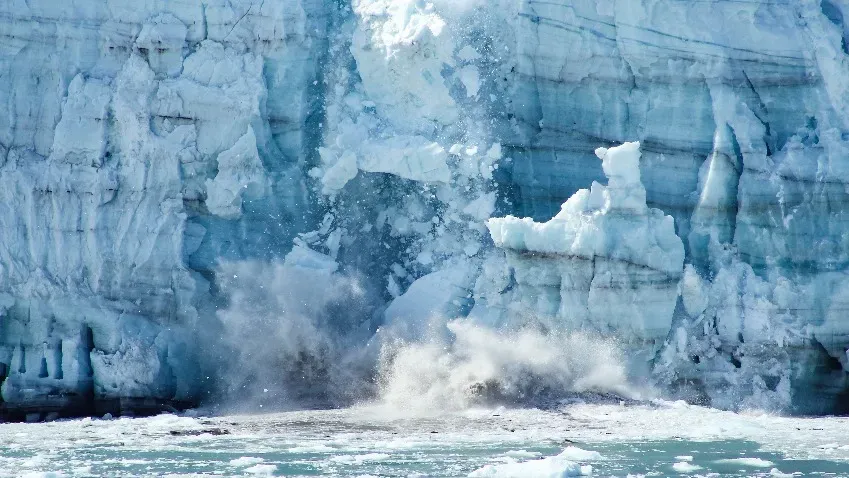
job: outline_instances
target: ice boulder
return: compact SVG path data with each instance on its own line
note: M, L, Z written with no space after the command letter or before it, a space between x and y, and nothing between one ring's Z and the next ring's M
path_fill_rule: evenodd
M656 209L647 207L639 170L640 144L635 142L608 149L598 148L596 153L609 180L607 187L594 181L590 189L579 190L563 204L559 213L549 221L540 223L528 218L507 217L490 219L487 223L494 245L506 251L506 286L502 284L499 291L487 293L487 279L496 284L499 280L486 272L476 287L480 297L474 315L498 316L498 320L515 320L529 315L574 329L587 329L616 334L628 341L653 345L648 349L656 349L666 336L670 328L683 269L684 249L681 239L676 235L673 218Z
M534 476L536 477L555 478L579 476L591 476L593 471L591 465L583 465L570 460L572 453L568 448L561 454L536 460L517 462L511 459L505 463L487 465L470 473L468 477L496 477L505 478ZM596 454L591 456L597 460Z

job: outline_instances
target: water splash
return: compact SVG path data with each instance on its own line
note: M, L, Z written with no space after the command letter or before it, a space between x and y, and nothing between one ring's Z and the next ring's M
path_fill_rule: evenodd
M378 380L381 400L387 405L411 413L435 413L497 403L539 404L543 401L563 399L571 395L586 393L607 394L636 399L638 394L628 383L625 362L615 341L576 332L568 333L562 332L548 333L532 328L508 331L498 331L463 319L447 322L448 335L435 333L427 340L416 343L386 341L381 351Z

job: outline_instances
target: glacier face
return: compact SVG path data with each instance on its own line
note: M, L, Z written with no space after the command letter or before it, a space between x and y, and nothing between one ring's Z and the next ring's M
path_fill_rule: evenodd
M419 339L434 330L434 316L463 317L489 327L511 327L528 314L554 328L583 329L619 335L644 370L682 395L728 408L765 403L801 411L836 411L849 387L849 322L843 316L849 282L845 218L849 177L849 4L842 0L782 2L573 0L339 1L306 0L66 3L34 0L0 5L0 105L0 195L0 374L4 406L22 408L132 397L193 403L217 389L220 371L273 383L268 367L282 363L287 376L309 367L317 380L346 381L343 363L374 356L381 343ZM630 141L640 141L639 172L624 175L595 156L593 150ZM324 295L298 283L299 274L316 289L340 288ZM521 241L502 232L524 230Z
M573 329L589 328L609 334L617 334L636 342L635 351L645 348L643 355L653 359L670 329L683 267L684 255L683 243L675 233L672 217L646 206L646 192L640 180L639 160L640 156L639 143L628 143L611 149L601 148L596 150L608 180L607 187L594 182L589 190L581 189L563 204L560 212L549 221L541 224L527 218L520 219L512 216L490 219L487 224L495 246L506 251L507 267L515 285L511 290L492 294L496 288L480 283L479 290L491 292L481 295L472 314L488 320L497 319L502 327L505 321L521 320L527 316L548 317L556 322L549 327L566 326Z
M520 191L522 214L548 218L562 199L600 170L588 153L600 141L641 140L643 155L642 171L649 204L675 216L677 232L687 247L688 274L667 349L655 365L672 382L698 381L714 403L732 407L748 396L773 395L778 402L822 410L835 404L805 399L809 390L833 397L845 391L846 323L840 316L845 275L844 214L847 131L846 88L847 67L845 2L675 2L524 2L518 25L519 105L517 115L536 136L517 153L513 178ZM782 393L784 387L794 388L797 393Z
M292 230L305 222L306 189L300 171L313 140L307 128L317 95L311 93L325 47L326 9L321 2L141 2L34 2L4 2L0 14L3 48L0 58L0 100L6 113L0 119L0 149L3 204L0 279L4 302L0 352L3 402L22 406L121 398L195 401L204 383L197 350L197 331L212 328L214 267L221 258L271 257L291 242Z

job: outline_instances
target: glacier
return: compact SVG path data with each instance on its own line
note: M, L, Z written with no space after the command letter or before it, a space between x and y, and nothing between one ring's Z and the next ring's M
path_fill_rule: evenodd
M849 192L849 4L844 0L757 1L491 0L209 0L162 2L28 0L0 4L0 170L0 406L4 415L128 412L215 402L250 389L260 403L311 398L336 405L379 393L370 377L388 345L454 337L469 324L498 331L533 326L551 333L574 331L616 337L635 379L650 380L669 394L723 408L765 407L801 413L846 412L849 389L849 321L844 316L849 288Z
M640 180L639 160L641 155L638 143L627 143L611 149L600 148L596 151L608 180L607 187L594 181L590 189L579 190L562 205L561 211L548 222L540 224L529 218L492 218L487 223L495 246L506 251L508 273L514 285L510 291L486 294L499 289L483 282L478 284L479 296L473 315L485 320L497 320L500 326L529 316L553 319L552 329L566 323L569 328L578 330L589 327L645 343L649 360L655 355L669 332L678 295L678 284L682 275L684 256L683 241L675 234L673 218L646 206L646 192Z

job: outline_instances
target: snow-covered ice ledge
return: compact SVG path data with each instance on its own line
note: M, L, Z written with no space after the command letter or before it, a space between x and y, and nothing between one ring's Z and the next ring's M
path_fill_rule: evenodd
M627 341L648 346L646 352L653 356L669 332L678 294L678 284L683 272L684 250L682 241L675 233L673 218L646 205L646 192L640 180L639 162L640 154L639 143L635 142L608 149L600 148L595 151L609 180L607 187L594 181L590 189L579 190L563 204L560 212L548 222L538 223L529 218L506 217L490 219L487 224L495 245L506 251L507 270L499 269L493 276L485 274L477 286L483 296L472 315L487 315L490 322L514 321L528 315L552 319L552 323L576 329L588 329L614 333ZM487 287L505 279L512 287Z

